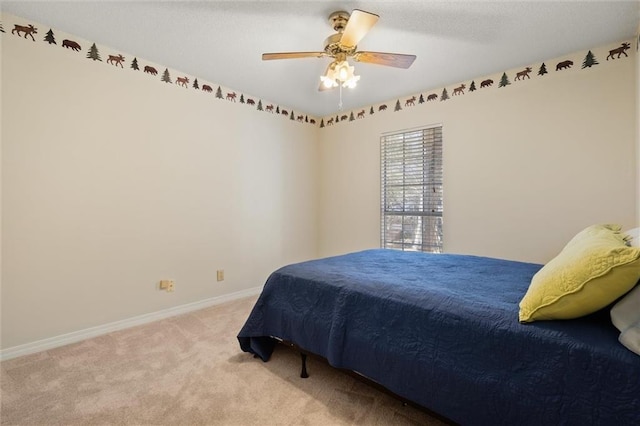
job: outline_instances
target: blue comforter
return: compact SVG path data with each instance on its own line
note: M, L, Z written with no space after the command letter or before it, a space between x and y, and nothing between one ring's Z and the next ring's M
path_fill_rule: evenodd
M274 347L272 336L293 342L305 350L325 357L332 366L353 370L381 384L395 393L462 424L558 425L565 424L640 425L640 358L617 342L618 332L611 323L607 310L577 320L537 322L523 325L518 322L518 304L541 265L472 256L375 250L361 252L289 265L274 272L267 281L263 291L238 337L242 350L256 354L267 362Z

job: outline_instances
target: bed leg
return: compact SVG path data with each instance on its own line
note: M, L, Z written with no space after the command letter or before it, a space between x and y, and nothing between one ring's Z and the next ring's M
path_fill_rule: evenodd
M307 372L306 365L307 355L303 353L301 353L302 368L301 371L300 377L303 378L308 378L309 376Z

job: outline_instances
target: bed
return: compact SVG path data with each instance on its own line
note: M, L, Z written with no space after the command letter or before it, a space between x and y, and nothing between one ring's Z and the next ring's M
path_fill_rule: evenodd
M618 343L618 331L612 324L607 309L581 318L562 321L541 321L525 324L518 322L518 306L533 277L543 265L475 256L448 254L433 254L375 249L288 265L272 273L238 337L241 349L268 362L277 341L290 342L305 351L326 358L332 366L353 371L383 386L392 392L459 424L569 424L640 425L640 357Z

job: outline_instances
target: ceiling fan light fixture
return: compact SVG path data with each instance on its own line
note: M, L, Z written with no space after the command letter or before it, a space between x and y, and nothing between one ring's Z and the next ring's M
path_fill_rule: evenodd
M326 76L321 76L320 78L324 87L328 89L339 86L338 85L338 84L333 78Z
M351 68L346 60L337 64L336 69L337 76L340 81L345 81L349 79L349 78L353 73L353 68L352 66Z
M361 77L354 74L354 66L350 66L347 60L340 61L335 61L329 66L325 75L320 77L325 89L336 87L340 84L343 87L354 88Z
M355 88L358 81L359 81L360 77L360 76L353 75L351 78L343 83L342 86L348 88Z

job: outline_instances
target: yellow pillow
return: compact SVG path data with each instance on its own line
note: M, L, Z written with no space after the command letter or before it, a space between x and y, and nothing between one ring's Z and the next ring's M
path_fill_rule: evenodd
M618 225L595 225L582 231L574 237L560 253L535 274L527 291L520 303L519 322L530 322L539 320L570 319L580 317L596 311L608 305L633 288L640 278L640 248L630 247L626 245Z
M624 240L624 236L619 231L621 230L621 226L616 224L599 224L590 226L581 231L572 238L567 244L565 248L570 246L574 244L590 238L596 237L601 234L620 234L620 237Z

